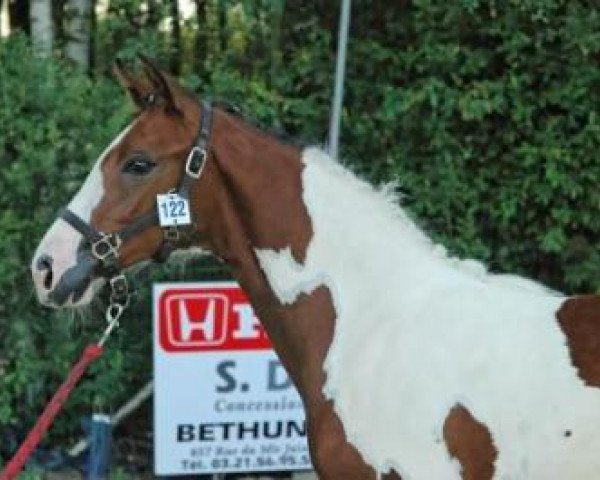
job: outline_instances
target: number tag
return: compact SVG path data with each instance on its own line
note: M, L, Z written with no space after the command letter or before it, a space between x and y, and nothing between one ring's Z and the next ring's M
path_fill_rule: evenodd
M161 194L157 195L157 204L159 216L159 222L161 226L170 226L187 225L192 224L188 200L175 193L170 193L168 194Z

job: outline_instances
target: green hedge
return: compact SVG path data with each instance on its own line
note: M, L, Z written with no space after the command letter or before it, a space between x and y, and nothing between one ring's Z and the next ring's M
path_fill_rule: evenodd
M122 100L116 85L105 81L94 82L59 62L34 59L25 38L18 36L0 42L0 230L0 419L0 453L8 447L4 428L9 424L23 429L30 425L45 403L48 395L58 384L86 341L92 340L102 321L84 312L53 312L38 307L29 273L29 263L36 245L52 221L59 207L66 203L79 186L93 160L127 120L130 111ZM53 436L62 436L69 430L76 433L79 423L78 414L89 408L94 392L110 392L109 399L129 389L127 374L121 367L123 354L114 349L94 370L104 372L76 393L71 406L61 418L53 431ZM138 350L135 343L129 349Z
M416 0L372 7L371 2L356 0L349 54L342 141L343 156L352 167L375 182L396 181L404 194L404 202L425 229L457 255L481 259L496 271L522 273L569 292L600 290L600 119L600 9L585 1L533 0L490 1L462 0L457 2ZM29 425L82 347L102 327L99 304L84 312L49 312L36 305L27 266L35 247L60 206L72 196L96 156L127 121L131 112L114 81L100 74L92 80L58 60L33 60L25 38L16 36L0 42L0 410L0 437L4 427ZM268 126L278 128L315 144L326 139L335 42L329 30L335 21L317 18L311 8L288 8L281 25L280 55L252 44L259 41L244 29L218 53L184 67L185 81L199 92L232 101ZM63 445L80 432L79 418L98 402L113 410L151 376L149 302L140 300L110 345L107 355L92 369L91 380L77 390L49 439ZM99 27L104 34L102 63L120 51L128 59L136 49L164 59L165 49L161 39L146 32L140 39L152 38L152 48L131 37L121 47L109 41L110 24ZM157 273L160 278L196 278L208 275L228 275L206 263ZM263 24L262 43L271 37ZM254 52L251 68L245 53ZM0 445L0 456L8 446Z
M590 2L550 0L492 1L464 0L457 2L422 0L412 2L412 8L390 8L376 40L355 41L350 51L349 81L345 139L349 156L360 160L359 168L378 181L395 177L406 194L406 203L434 237L462 256L473 256L486 262L493 270L523 273L566 291L596 291L600 289L600 155L600 10Z

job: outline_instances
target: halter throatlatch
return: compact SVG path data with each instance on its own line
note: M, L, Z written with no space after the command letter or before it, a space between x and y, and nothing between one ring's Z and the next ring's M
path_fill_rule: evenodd
M100 232L66 207L58 215L84 237L86 245L78 254L78 261L75 266L67 270L55 288L50 294L50 298L60 304L67 300L70 295L81 295L93 275L107 278L111 290L109 306L106 311L106 319L109 324L115 325L129 304L131 294L128 281L119 265L119 254L121 246L130 239L151 227L160 226L163 232L163 240L160 247L154 256L155 260L164 261L179 244L182 236L179 226L161 226L156 205L151 211L139 217L121 231L108 233ZM178 188L174 191L187 200L196 181L201 176L207 157L207 152L212 126L212 107L209 101L202 101L200 129L186 160L184 172Z

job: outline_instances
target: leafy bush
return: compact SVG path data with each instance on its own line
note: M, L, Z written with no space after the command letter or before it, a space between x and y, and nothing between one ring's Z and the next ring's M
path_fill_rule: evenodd
M391 7L370 17L364 1L356 8L368 12L363 24L357 24L349 55L345 141L345 154L357 161L358 168L376 181L397 178L406 196L406 204L437 239L459 255L480 258L494 270L526 274L565 291L596 291L600 289L600 158L600 121L598 109L600 102L600 35L597 28L600 10L586 1L534 0L445 2L436 0L416 0L404 9ZM373 21L378 24L376 41L366 34L374 31Z
M28 266L36 244L53 220L59 207L69 200L103 147L125 124L130 114L117 86L105 80L93 81L58 62L33 59L25 37L16 36L0 42L0 161L2 166L0 173L0 361L0 438L4 427L27 428L44 405L50 392L61 382L71 362L75 360L85 343L94 340L103 322L97 312L52 312L41 308L35 299ZM77 432L81 411L88 413L97 393L109 404L130 391L131 385L142 383L149 375L145 368L143 378L135 378L135 368L130 372L123 367L123 356L143 355L146 363L148 341L130 344L125 355L115 347L92 369L102 374L76 392L67 409L53 430L53 435L63 435L69 424L71 432ZM0 452L10 446L1 441ZM115 346L123 347L123 341L116 341ZM84 321L74 321L78 316Z

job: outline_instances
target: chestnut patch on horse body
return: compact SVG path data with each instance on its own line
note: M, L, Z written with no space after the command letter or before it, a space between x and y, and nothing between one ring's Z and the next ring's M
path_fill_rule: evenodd
M301 160L301 151L296 147L274 140L238 118L217 110L218 121L215 121L212 149L214 153L216 166L222 171L227 190L232 197L248 238L255 248L280 250L289 247L296 261L302 263L305 257L307 247L312 237L312 225L306 208L302 200L302 190L301 175L304 166Z
M495 468L494 463L498 454L491 435L487 427L475 419L468 409L458 403L451 409L444 422L443 433L445 442L450 455L458 460L461 466L461 473L463 480L487 480L493 478Z
M600 388L600 296L596 295L581 296L573 297L565 301L557 313L558 323L566 336L571 360L578 372L579 377L589 386Z

